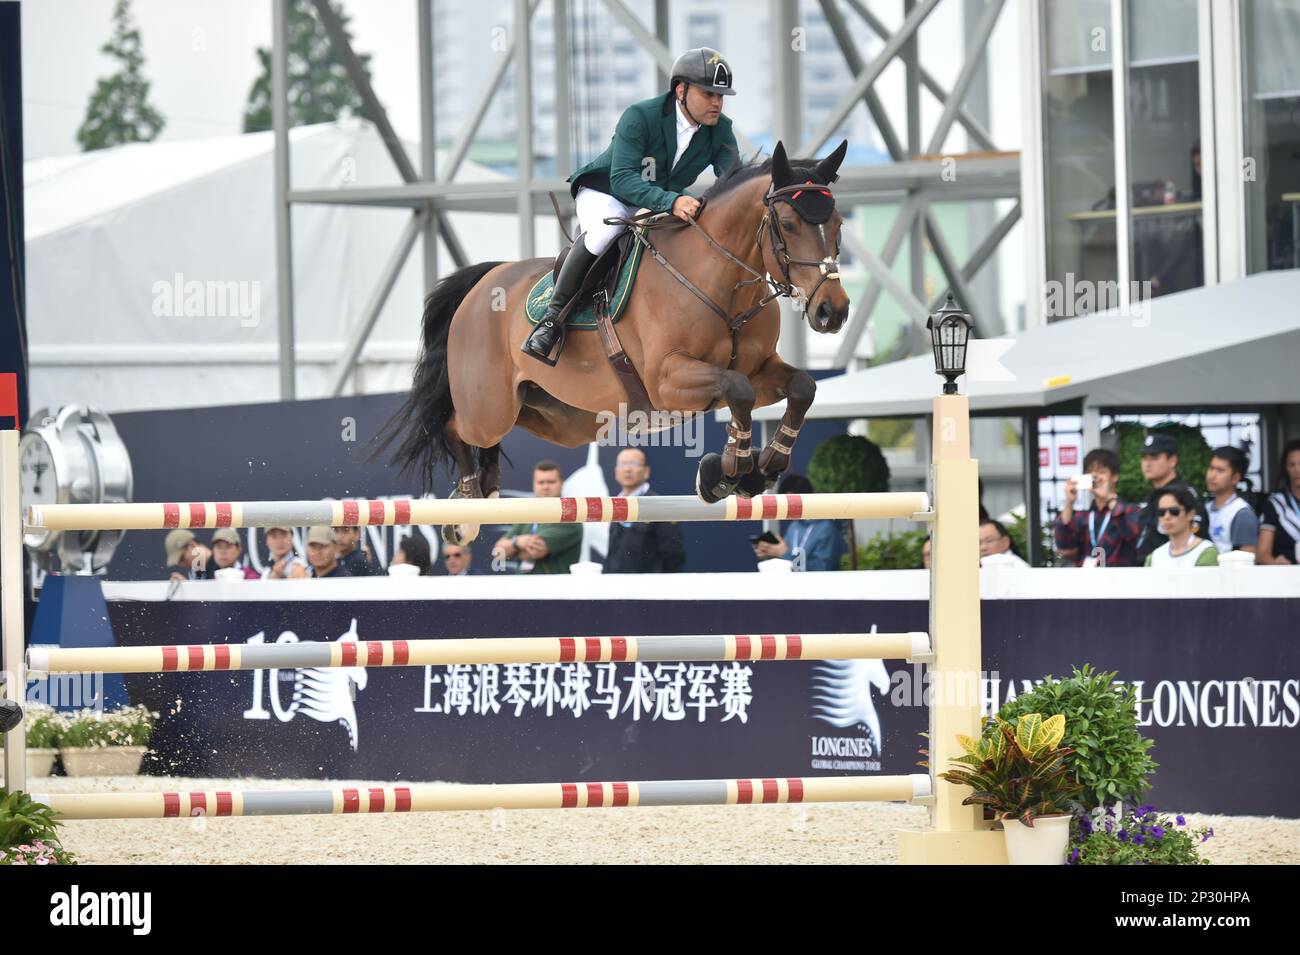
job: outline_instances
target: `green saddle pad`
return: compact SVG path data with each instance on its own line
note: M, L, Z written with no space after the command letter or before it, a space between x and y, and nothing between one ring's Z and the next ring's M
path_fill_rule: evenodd
M611 320L616 323L625 309L641 259L643 247L639 242L635 242L619 274L611 302ZM526 312L530 324L536 325L543 319L553 290L553 271L548 271L532 287L527 297ZM597 315L590 298L570 313L566 324L569 329L595 329L597 325Z

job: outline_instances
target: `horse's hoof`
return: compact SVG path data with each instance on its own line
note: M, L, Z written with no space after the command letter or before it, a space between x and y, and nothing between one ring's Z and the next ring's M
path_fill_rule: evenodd
M457 524L459 525L443 525L441 529L441 538L445 544L463 547L473 542L477 537L480 531L480 525Z
M738 479L726 477L722 469L722 456L713 452L702 457L697 469L696 484L697 495L706 503L715 503L728 497L735 491Z
M771 492L777 481L777 475L767 475L755 468L740 478L735 490L737 496L745 498L756 497Z

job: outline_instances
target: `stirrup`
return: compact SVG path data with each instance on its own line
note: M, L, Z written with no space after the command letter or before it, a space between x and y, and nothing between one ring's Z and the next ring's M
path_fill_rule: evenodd
M566 324L558 324L559 332L558 336L548 351L544 353L537 350L530 344L534 334L547 325L556 326L555 322L548 320L544 320L530 332L521 346L521 351L539 361L551 367L556 367L566 339ZM554 353L554 358L550 357Z

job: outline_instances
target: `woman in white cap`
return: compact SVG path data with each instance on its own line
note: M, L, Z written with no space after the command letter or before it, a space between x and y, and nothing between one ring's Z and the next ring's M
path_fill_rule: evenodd
M275 579L304 578L308 576L308 570L306 562L294 552L292 529L288 527L267 527L266 532L266 540L270 554L269 565L262 575L262 579Z

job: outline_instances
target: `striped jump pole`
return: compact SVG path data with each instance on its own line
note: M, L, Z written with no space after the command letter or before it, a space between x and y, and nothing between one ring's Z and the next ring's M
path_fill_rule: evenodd
M145 673L230 671L278 668L386 667L498 664L532 664L689 661L710 662L857 659L901 659L920 663L930 658L930 640L925 632L893 633L486 638L371 641L302 642L285 644L236 644L93 648L29 648L26 663L30 671L53 673Z
M65 819L123 819L222 816L401 813L405 812L684 806L910 801L931 795L930 777L924 774L909 775L620 782L593 782L487 785L421 784L309 789L185 791L143 793L33 794L32 799L50 806Z
M26 510L25 525L32 530L112 530L237 527L561 523L731 521L895 518L925 520L931 519L929 496L924 492L889 492L795 495L765 495L749 499L734 497L709 505L692 496L362 500L273 502L205 502L31 505Z

